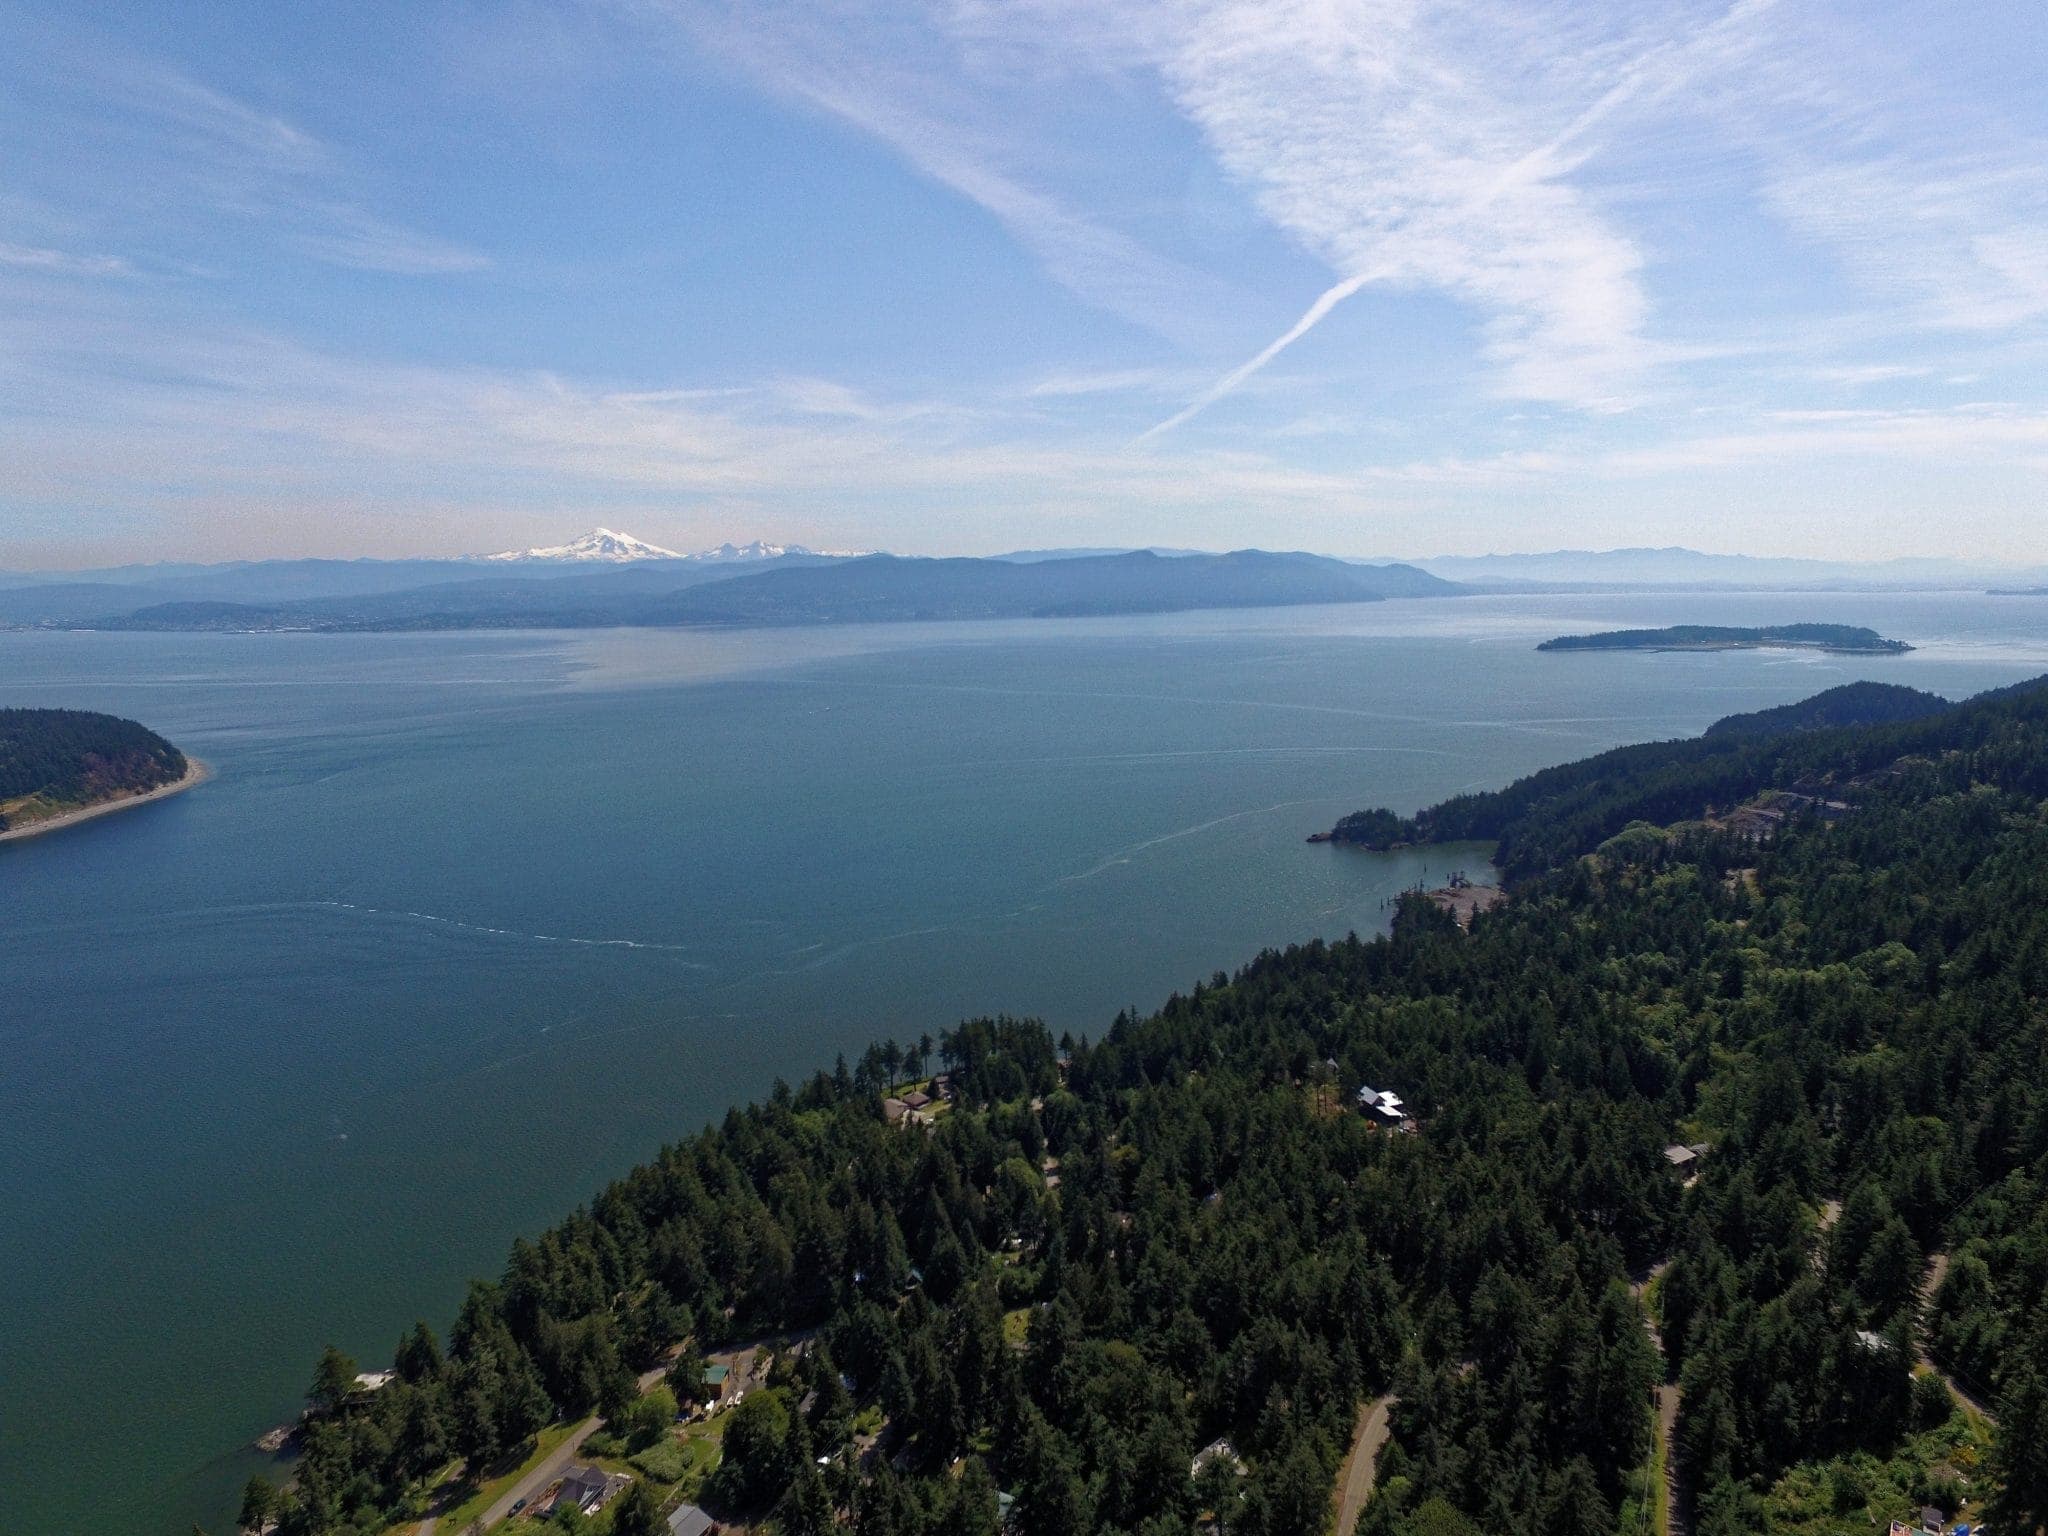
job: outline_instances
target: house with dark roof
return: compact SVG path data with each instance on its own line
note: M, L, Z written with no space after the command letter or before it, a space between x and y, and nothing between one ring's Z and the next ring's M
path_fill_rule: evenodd
M667 1516L667 1529L671 1536L717 1536L720 1528L702 1508L685 1502Z
M594 1514L631 1483L632 1479L622 1474L607 1473L601 1468L584 1464L570 1466L564 1475L548 1505L549 1514L568 1506L585 1515Z
M1755 805L1745 805L1731 812L1723 819L1723 826L1738 838L1753 844L1759 844L1772 840L1783 828L1786 818L1784 811L1775 808Z

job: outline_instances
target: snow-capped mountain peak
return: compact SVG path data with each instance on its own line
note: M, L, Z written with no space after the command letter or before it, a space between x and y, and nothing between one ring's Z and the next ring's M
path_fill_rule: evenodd
M677 552L604 528L597 528L566 545L502 552L480 557L484 560L498 562L582 562L623 563L648 560L670 560L686 558Z
M744 545L736 545L730 542L686 556L689 560L705 563L733 563L777 559L790 554L809 554L802 546L789 546L773 544L758 539Z

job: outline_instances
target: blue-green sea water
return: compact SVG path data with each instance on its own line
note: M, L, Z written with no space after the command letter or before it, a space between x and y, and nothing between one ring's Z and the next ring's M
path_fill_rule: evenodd
M445 1323L468 1275L495 1272L511 1237L549 1222L661 1144L878 1036L912 1037L978 1011L1035 1014L1080 1033L1280 943L1378 927L1393 892L1480 862L1476 849L1375 856L1302 841L1346 810L1379 803L1405 809L1622 742L1678 733L1860 676L1895 679L1956 696L2048 671L2048 602L1975 596L1677 596L1491 598L1137 619L687 635L184 636L0 633L0 704L88 706L142 719L214 767L214 780L183 796L0 850L0 1532L161 1534L227 1528L255 1434L292 1414L322 1343L379 1363L413 1317ZM1592 626L1809 619L1869 624L1922 647L1906 658L1535 653L1537 639Z

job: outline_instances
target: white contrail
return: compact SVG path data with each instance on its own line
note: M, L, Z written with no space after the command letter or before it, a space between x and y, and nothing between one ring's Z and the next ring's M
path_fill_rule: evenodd
M1675 88L1686 76L1687 57L1777 5L1780 0L1736 0L1726 12L1688 37L1649 48L1622 71L1619 80L1548 141L1527 152L1435 221L1440 226L1481 208L1517 184L1547 174L1557 156L1622 105L1648 88L1653 96ZM1232 370L1182 409L1133 439L1133 447L1171 431L1236 389L1327 316L1333 308L1369 284L1393 274L1393 266L1385 265L1341 280L1323 292L1291 328L1247 362Z
M1291 328L1252 358L1223 377L1177 413L1149 429L1133 441L1135 446L1173 429L1235 389L1318 323L1338 304L1384 274L1382 269L1374 269L1342 280L1322 293Z

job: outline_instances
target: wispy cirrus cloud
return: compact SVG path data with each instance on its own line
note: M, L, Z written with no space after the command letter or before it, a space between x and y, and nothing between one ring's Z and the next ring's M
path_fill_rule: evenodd
M103 254L80 254L49 248L0 242L0 266L23 271L69 276L114 277L129 275L133 270L132 265L121 257Z
M341 155L310 132L164 65L129 63L113 72L126 88L126 106L178 142L178 152L169 158L169 175L186 181L221 214L274 230L285 243L314 259L345 268L413 275L437 275L475 271L491 265L485 254L377 215L367 207L361 176ZM163 144L142 148L145 161ZM152 175L164 174L154 166L138 166Z
M944 518L943 549L991 549L1062 535L1136 544L1164 528L1191 542L1298 544L1373 554L1495 541L1482 523L1456 542L1444 534L1500 499L1553 498L1561 487L1638 487L1689 477L1860 465L1888 480L1988 471L2008 498L2018 477L2048 470L2048 407L1990 402L1943 409L1801 409L1619 447L1596 438L1485 454L1306 465L1291 450L1297 442L1357 436L1353 421L1303 416L1273 431L1258 451L1180 446L1173 453L1129 454L1115 433L1090 424L1097 395L1018 396L1010 387L947 402L877 393L834 379L798 378L721 388L643 389L554 372L377 363L249 331L166 333L105 313L65 324L61 342L28 349L12 382L33 407L0 422L0 497L27 508L104 499L194 528L187 554L230 536L277 553L304 552L311 540L270 520L277 504L322 510L319 550L350 553L370 529L419 553L463 548L393 531L395 508L433 508L433 534L486 548L509 519L543 534L562 521L633 514L642 533L712 543L741 526L845 543L932 549L934 518ZM1946 522L1959 547L2015 541L2011 511L1958 509ZM1730 510L1760 527L1782 516L1782 502ZM1821 525L1802 531L1796 547L1822 553L1832 538ZM1067 402L1078 415L1048 420L1043 408Z
M1628 402L1643 373L1670 353L1645 336L1650 310L1639 243L1574 175L1595 155L1601 133L1743 51L1748 26L1770 0L1747 0L1700 20L1681 13L1660 33L1647 33L1605 8L1523 24L1496 5L1417 6L1408 0L1333 6L1308 0L1192 0L1155 31L1162 69L1183 109L1203 128L1227 169L1255 189L1260 208L1340 274L1286 331L1145 435L1166 433L1236 389L1357 293L1373 287L1449 294L1478 310L1498 394L1604 410Z
M1902 153L1836 163L1814 163L1803 154L1789 158L1773 174L1769 191L1774 208L1800 235L1829 247L1864 290L1906 307L1901 318L1925 327L1995 333L2048 316L2048 143L2001 155L1911 157Z
M884 3L817 6L802 0L708 7L668 0L632 0L630 10L696 44L773 89L794 96L888 146L922 174L985 210L1059 282L1085 301L1162 336L1185 343L1213 336L1216 318L1238 300L1227 281L1159 252L1109 220L1079 210L1033 179L1027 162L1038 147L1023 130L1019 79L974 57L940 11L929 15Z
M2043 37L2013 30L2003 56L1928 0L641 0L589 0L507 81L450 86L430 63L381 91L358 70L302 70L290 47L144 57L68 18L36 32L0 4L0 371L0 491L51 523L113 505L321 526L314 509L353 507L389 530L429 503L452 529L508 509L593 510L666 542L774 529L816 543L957 549L1109 542L1335 548L1544 547L1665 518L1663 539L1752 528L1758 548L1921 537L1936 506L1942 537L2012 548L2038 519L2048 458L2048 113L2034 89ZM491 265L455 218L524 253L518 283L352 281L353 272L456 278ZM527 90L586 28L597 39L556 90ZM437 41L485 76L490 53L454 22ZM462 176L462 195L419 201L437 176ZM374 19L334 35L381 46ZM1607 523L1570 521L1606 497Z
M28 227L97 227L126 246L122 253L39 261L44 270L86 273L96 261L103 275L133 270L139 261L164 268L205 265L223 248L273 245L337 267L414 275L452 274L488 267L488 255L375 212L375 176L312 131L158 58L76 37L28 29L5 36L8 43L41 60L39 86L49 94L48 113L36 125L43 142L30 145L0 218L0 236ZM0 261L24 268L55 253L48 238L13 239ZM89 144L92 175L62 177L63 151Z

